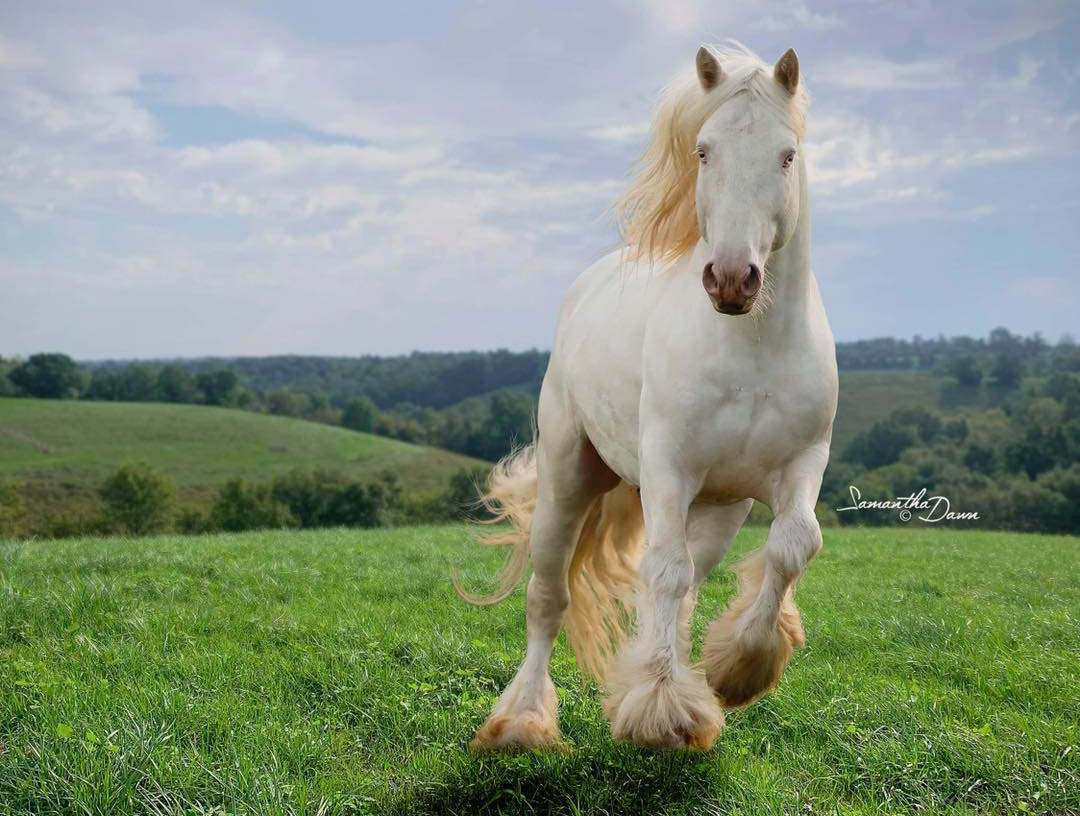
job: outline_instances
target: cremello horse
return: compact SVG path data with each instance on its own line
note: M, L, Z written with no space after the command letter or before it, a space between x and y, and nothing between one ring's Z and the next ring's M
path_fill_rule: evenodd
M838 390L834 343L810 263L810 214L802 143L808 98L800 83L797 55L790 49L771 67L739 46L699 49L693 74L667 88L660 102L638 177L619 206L625 246L592 266L573 284L565 300L539 403L537 441L494 469L488 499L515 528L500 541L514 545L497 593L478 602L500 601L513 591L531 561L534 570L527 589L527 655L472 744L474 749L520 749L560 744L556 694L547 666L564 617L579 667L606 686L605 708L615 738L653 747L710 748L723 725L723 708L744 706L774 687L804 634L792 593L799 576L823 543L814 510L828 456ZM765 545L737 566L741 594L707 632L701 666L689 665L689 622L701 582L723 558L755 499L769 505L775 515Z

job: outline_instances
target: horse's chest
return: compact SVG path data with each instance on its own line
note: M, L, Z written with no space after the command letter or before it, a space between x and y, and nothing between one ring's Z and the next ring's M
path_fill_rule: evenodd
M699 451L709 459L719 462L736 462L748 456L756 460L770 460L790 447L793 440L784 420L786 399L782 395L761 387L732 386L722 390L711 410L704 409L695 423Z
M794 391L762 384L753 386L733 384L718 391L713 410L706 410L685 426L690 432L689 437L706 472L705 485L706 492L720 496L742 496L756 494L775 472L799 453L822 439L830 423L830 408L828 395L824 389L805 389Z

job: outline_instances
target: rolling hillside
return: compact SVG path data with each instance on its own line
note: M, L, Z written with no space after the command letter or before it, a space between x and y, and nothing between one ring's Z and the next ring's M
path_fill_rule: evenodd
M964 409L947 398L949 380L926 372L914 371L841 371L837 412L834 424L832 448L834 458L838 457L856 435L869 429L874 423L884 419L897 408L923 408L936 411L949 412Z
M97 484L124 462L144 462L168 474L182 490L198 492L234 477L265 480L297 468L331 468L354 478L373 478L388 470L395 472L406 489L419 492L441 490L453 472L482 463L458 454L301 420L206 406L141 403L95 402L0 398L0 483L48 483L75 488Z

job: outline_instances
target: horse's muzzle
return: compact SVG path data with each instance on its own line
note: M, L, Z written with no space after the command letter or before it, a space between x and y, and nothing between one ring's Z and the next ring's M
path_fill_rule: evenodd
M743 315L750 311L762 285L762 276L759 267L755 264L731 268L719 267L712 262L705 264L702 278L703 286L717 312L729 315Z

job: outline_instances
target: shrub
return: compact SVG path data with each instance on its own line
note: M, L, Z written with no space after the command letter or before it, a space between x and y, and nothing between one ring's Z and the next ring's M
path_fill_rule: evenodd
M99 493L106 506L106 520L123 531L136 535L144 535L166 527L173 488L171 481L144 465L130 464L122 467L105 481L101 487Z
M44 526L43 532L46 537L54 539L106 535L114 531L114 525L108 518L102 515L99 507L85 503L68 505L63 513L47 520Z
M257 529L278 528L293 526L295 521L287 507L273 498L270 485L248 484L238 478L229 481L221 488L215 498L210 514L210 523L214 528L232 532Z
M197 508L189 507L182 510L178 515L175 525L178 532L189 535L197 535L206 533L211 531L212 527L210 520L204 513Z
M271 493L274 500L287 507L292 515L301 527L308 528L344 523L331 520L329 508L335 493L345 485L347 480L340 473L324 470L308 472L299 469L295 469L275 479L271 487Z
M481 503L480 498L489 474L489 469L481 467L475 467L470 469L461 469L452 475L447 488L440 497L444 510L445 518L454 519L480 518L489 515Z
M0 484L0 537L15 536L19 534L26 511L24 503L13 486Z
M327 524L354 527L376 527L384 524L387 505L386 489L378 482L369 484L352 483L335 490L330 497L327 509L326 520Z

